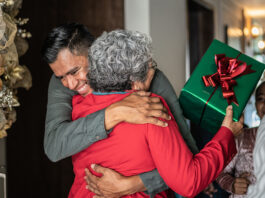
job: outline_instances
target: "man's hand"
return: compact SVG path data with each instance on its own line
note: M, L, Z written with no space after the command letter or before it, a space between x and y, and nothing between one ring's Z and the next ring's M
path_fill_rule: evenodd
M250 183L248 179L246 178L251 174L247 173L244 173L240 175L240 177L235 178L235 180L233 184L233 193L235 194L242 195L246 194L248 187Z
M149 97L151 93L149 92L140 91L131 94L122 100L113 104L106 108L105 115L105 127L107 131L112 128L117 124L124 121L130 123L139 124L143 124L147 123L154 124L159 126L166 127L167 123L160 120L157 118L162 118L166 120L170 120L172 118L168 114L166 109L163 105L158 97Z
M233 114L232 105L229 105L226 109L226 115L223 121L222 126L224 126L230 129L234 135L234 136L238 136L242 131L241 129L243 128L243 120L244 120L243 116L241 116L239 121L238 122L234 122L233 119Z
M91 174L89 170L85 168L85 172L86 174L85 179L87 183L87 189L88 189L96 194L97 195L93 197L95 198L118 198L122 196L132 194L138 192L144 191L146 190L139 176L133 176L127 177L123 176L115 171L111 169L105 168L98 165L92 165L91 166L91 168L95 171L102 174L102 177L97 177Z

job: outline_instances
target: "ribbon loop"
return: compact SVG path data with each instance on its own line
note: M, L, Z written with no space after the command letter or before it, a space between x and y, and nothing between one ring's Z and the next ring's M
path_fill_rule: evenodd
M205 86L207 87L212 86L212 87L216 87L220 85L222 89L223 97L227 100L228 104L232 103L233 101L237 106L238 104L233 88L237 83L233 78L241 76L255 72L255 71L251 69L251 65L248 65L244 62L240 61L236 58L232 58L228 57L227 58L225 54L216 54L215 57L215 63L217 67L217 72L211 75L207 75L202 77Z

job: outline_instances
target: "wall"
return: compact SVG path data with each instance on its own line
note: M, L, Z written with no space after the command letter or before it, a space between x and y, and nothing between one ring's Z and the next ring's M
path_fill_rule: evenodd
M157 60L159 67L166 75L169 79L178 95L185 82L185 56L187 39L186 6L186 2L183 0L177 0L179 1L171 0L164 1L158 0L152 0L150 6L150 14L151 18L150 23L150 33L153 39L153 43L155 50L155 57Z
M133 30L138 30L150 34L153 40L155 58L158 63L158 67L166 74L173 86L176 92L179 93L185 82L185 56L187 35L186 14L186 0L163 0L165 1L157 0L125 0L125 28Z
M124 3L124 9L125 17L124 15L125 21L125 28L129 30L135 30L148 34L150 34L150 0L132 0L134 1L129 0L125 0Z

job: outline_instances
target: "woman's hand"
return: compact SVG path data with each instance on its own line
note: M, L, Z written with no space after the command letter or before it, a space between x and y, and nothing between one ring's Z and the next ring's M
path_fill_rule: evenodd
M241 116L239 121L238 122L234 122L233 119L233 112L232 105L229 105L226 109L226 115L223 121L222 126L224 126L230 129L234 135L234 136L238 136L242 131L241 129L243 128L243 123L244 119L243 116Z

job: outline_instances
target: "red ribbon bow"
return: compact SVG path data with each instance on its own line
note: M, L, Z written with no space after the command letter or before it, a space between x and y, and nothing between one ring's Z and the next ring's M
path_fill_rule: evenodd
M220 85L222 89L223 97L227 99L228 104L231 104L233 101L237 106L238 104L233 88L237 83L234 79L236 77L241 76L255 72L255 71L251 69L251 65L248 65L244 62L238 60L239 54L237 58L234 58L226 57L225 54L219 54L215 55L215 61L217 68L217 72L211 75L207 75L202 77L204 83L206 87L207 87L211 86L216 88Z

